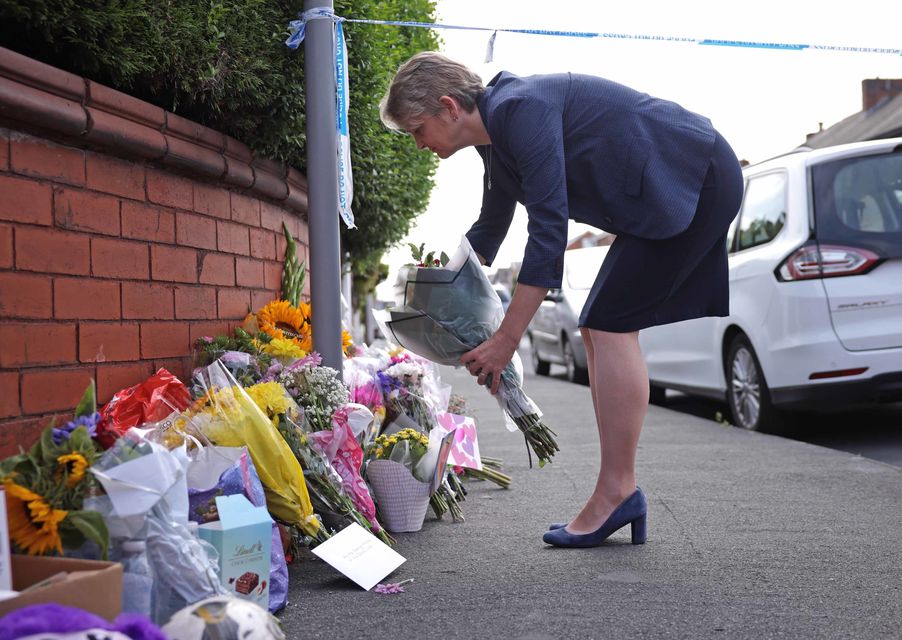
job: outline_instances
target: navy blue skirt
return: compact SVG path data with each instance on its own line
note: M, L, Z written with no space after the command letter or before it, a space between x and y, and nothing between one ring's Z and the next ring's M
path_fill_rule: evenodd
M660 240L652 240L618 234L605 258L579 319L579 326L605 331L622 333L699 317L729 315L729 288L726 237L729 226L739 210L743 189L741 169L733 151L725 140L718 134L695 214L689 226L676 236Z

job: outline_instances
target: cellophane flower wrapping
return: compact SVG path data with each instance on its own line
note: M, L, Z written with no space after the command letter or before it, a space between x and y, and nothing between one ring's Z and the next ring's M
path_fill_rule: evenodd
M366 354L346 360L343 365L343 381L349 392L349 398L350 402L362 405L368 408L373 414L373 419L368 428L358 435L358 441L364 450L381 431L386 414L386 409L383 395L380 389L376 372L379 370L379 360Z
M200 524L219 520L215 497L242 494L255 506L266 506L264 487L245 447L234 448L207 446L196 450L189 465L187 478L189 507L189 519ZM270 576L268 609L271 613L286 607L289 587L289 576L278 524L273 521L271 529Z
M115 546L127 540L143 540L153 580L150 614L156 624L164 624L174 612L186 605L210 596L229 594L221 584L217 568L218 555L212 546L196 538L187 528L188 499L186 475L188 458L184 447L171 450L145 437L146 431L133 428L120 437L92 468L107 494L91 498L92 507L103 514Z
M414 422L425 433L430 432L437 422L436 415L442 410L431 393L426 379L427 368L424 364L432 364L415 357L409 351L397 356L393 356L388 367L377 373L377 379L388 409L387 414L395 423L402 414Z
M500 299L487 278L469 242L464 237L456 253L443 268L425 268L407 267L404 306L374 313L388 339L433 362L449 366L460 366L460 357L491 337L500 326L504 313ZM552 431L541 421L542 413L522 389L523 371L519 355L515 353L511 361L504 369L496 398L506 417L508 428L521 430L538 458L540 466L550 461L558 447ZM485 386L491 386L490 379Z
M308 433L308 436L316 448L320 450L328 460L341 478L343 489L352 499L355 506L368 520L373 531L377 532L382 528L376 517L376 509L368 487L362 476L364 453L349 423L349 415L353 409L350 405L339 409L332 417L332 429ZM365 407L360 407L367 411Z
M96 440L105 448L111 447L118 438L130 429L151 422L157 421L169 415L174 409L183 410L190 404L190 394L185 385L174 375L164 368L160 368L154 375L142 382L129 388L118 391L100 411L102 418L97 427Z
M347 461L343 454L352 449L351 445L339 446L344 441L338 440L325 451L313 436L321 433L331 436L332 430L308 433L304 431L304 412L280 383L272 381L259 383L250 387L246 391L275 427L299 462L304 470L305 481L317 511L321 515L334 515L355 522L379 535L382 528L376 519L374 506L364 482L362 489L355 483L353 461ZM355 424L359 424L358 414L363 413L360 430L366 429L372 421L372 415L367 408L359 405L350 405L344 412L344 424L348 425L348 416L353 415ZM356 476L360 483L360 462L358 460ZM387 543L392 541L385 536L381 536ZM353 443L359 450L359 445L354 438Z
M322 535L319 519L315 517L300 463L278 430L221 362L217 361L198 372L195 378L195 387L203 390L203 394L181 417L183 421L199 431L212 443L220 446L237 447L246 446L263 484L269 511L276 518L287 524L297 526L308 536L315 539Z

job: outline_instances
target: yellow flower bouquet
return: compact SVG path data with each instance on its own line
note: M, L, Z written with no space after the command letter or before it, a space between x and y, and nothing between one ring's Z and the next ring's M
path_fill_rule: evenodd
M195 429L215 445L231 447L246 446L265 490L268 509L275 518L287 524L297 526L314 541L323 541L329 537L314 514L301 466L294 454L269 418L248 394L235 380L221 362L216 361L196 375L196 382L203 387L204 394L173 424L176 431L189 432ZM279 400L274 395L269 401Z
M375 520L375 512L370 519L365 510L360 508L345 488L342 477L318 447L313 446L307 434L299 425L303 423L303 411L279 382L262 382L247 388L247 393L267 416L286 442L303 467L305 480L316 511L321 516L330 516L356 523L369 530L387 544L392 545L394 541Z
M0 479L5 490L10 537L15 548L30 555L64 554L64 549L77 550L88 540L96 542L103 558L107 557L109 539L108 530L101 514L83 508L84 496L97 486L93 475L87 472L100 453L91 437L101 416L97 415L93 380L75 411L75 419L58 429L49 424L31 450L0 461Z
M382 517L390 531L414 531L420 529L429 505L439 519L448 511L456 523L464 520L463 513L458 503L461 498L446 485L446 481L436 482L438 472L444 477L445 461L438 458L443 438L433 438L412 428L406 428L394 433L379 435L367 449L368 461L366 469L367 479L372 488Z

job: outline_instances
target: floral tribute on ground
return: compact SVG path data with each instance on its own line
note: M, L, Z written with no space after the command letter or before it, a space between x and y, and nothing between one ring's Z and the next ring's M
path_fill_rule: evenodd
M196 341L194 374L184 383L165 369L117 394L102 408L95 406L93 382L69 421L48 425L34 447L0 462L12 545L15 553L115 559L125 570L124 611L145 615L161 627L178 611L207 598L264 598L269 610L275 612L287 604L288 561L352 524L360 525L389 545L397 543L390 533L421 529L429 505L438 519L449 513L453 522L464 521L465 478L486 479L508 489L512 479L500 470L501 461L480 455L474 423L462 398L441 381L437 365L401 347L355 345L345 331L343 375L325 365L312 347L311 305L300 299L304 267L287 257L282 296L250 314L230 335L205 336ZM261 529L272 542L267 571L230 578L221 573L224 550L214 546L215 538L191 533L220 523L219 499L240 494L254 507L264 507L272 521ZM401 593L410 580L382 586L380 593Z
M412 246L415 264L408 265L403 273L406 282L403 306L375 312L385 335L392 341L433 362L450 366L460 366L460 357L491 337L499 327L504 314L500 299L489 281L467 239L463 238L460 247L450 259L443 252L440 258L434 258L434 251L423 256L423 247ZM523 391L523 367L517 353L502 372L500 385L496 398L512 431L519 429L523 434L529 451L535 452L540 467L548 463L559 449L553 432L543 421L540 409ZM491 387L492 382L489 378L484 385Z

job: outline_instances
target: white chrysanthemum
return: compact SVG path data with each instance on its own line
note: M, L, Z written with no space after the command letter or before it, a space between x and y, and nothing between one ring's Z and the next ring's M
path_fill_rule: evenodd
M395 364L385 370L385 374L397 379L401 379L406 376L413 377L422 377L424 374L424 369L420 364L410 360L406 360Z

